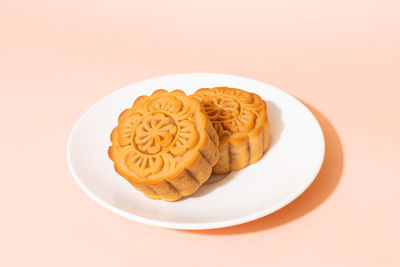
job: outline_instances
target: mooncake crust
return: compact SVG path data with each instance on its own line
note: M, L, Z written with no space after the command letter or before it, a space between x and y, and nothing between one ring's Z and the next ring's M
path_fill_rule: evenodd
M162 199L166 201L175 201L196 191L211 175L213 166L217 163L219 156L219 138L211 123L204 113L200 104L197 100L187 96L182 90L175 90L171 92L160 89L153 92L151 96L141 96L136 99L132 107L123 111L118 118L118 126L114 128L110 137L112 145L109 147L108 154L110 158L114 163L114 169L137 189L141 191L148 197L154 199Z
M226 87L215 87L213 88L202 88L197 90L192 96L199 100L207 116L210 120L220 139L219 146L220 155L219 160L213 168L213 174L222 174L241 169L260 160L264 153L268 149L270 142L270 138L269 129L270 125L267 114L267 104L256 94L239 89Z

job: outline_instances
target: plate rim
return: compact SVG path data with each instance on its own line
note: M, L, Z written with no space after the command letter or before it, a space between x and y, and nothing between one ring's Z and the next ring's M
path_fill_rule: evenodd
M75 181L82 190L92 199L100 205L114 213L131 220L149 225L170 229L193 230L201 230L223 228L243 224L263 217L273 213L292 202L297 198L312 184L319 173L325 159L326 147L325 137L319 122L312 112L298 99L286 92L264 82L249 78L235 75L219 73L207 73L197 72L195 73L184 73L164 75L151 78L135 82L112 92L101 98L84 111L75 123L68 137L66 153L68 166L71 173ZM300 104L312 117L315 121L322 138L322 156L314 174L307 184L291 194L287 197L274 205L262 210L248 215L233 219L204 223L188 223L170 222L142 217L120 209L104 201L83 184L75 170L72 163L71 152L70 154L72 140L78 127L85 116L87 114L98 104L105 101L110 97L117 92L125 90L133 85L155 79L177 76L185 76L188 75L215 75L226 76L250 80L251 81L266 84L272 89L276 90Z

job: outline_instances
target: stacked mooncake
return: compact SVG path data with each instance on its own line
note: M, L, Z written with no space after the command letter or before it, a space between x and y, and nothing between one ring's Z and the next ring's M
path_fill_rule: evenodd
M123 111L118 118L118 126L111 132L111 145L108 151L109 157L114 163L115 170L149 198L173 201L192 194L210 177L211 173L222 174L239 170L259 160L267 149L269 145L269 123L265 102L256 94L233 88L221 87L199 89L191 96L187 96L181 89L170 92L162 89L154 91L151 96L141 96L137 98L132 107Z

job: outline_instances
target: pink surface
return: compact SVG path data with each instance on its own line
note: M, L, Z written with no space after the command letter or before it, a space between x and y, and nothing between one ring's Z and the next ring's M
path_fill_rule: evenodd
M0 8L0 84L1 144L0 235L0 266L326 266L399 266L400 184L399 162L400 138L399 100L400 94L400 1L393 1L166 1L18 1L4 0ZM326 137L326 160L318 177L308 190L290 205L267 217L242 225L223 229L202 231L182 231L162 229L133 222L113 214L95 203L76 185L68 169L65 154L67 138L72 127L80 115L100 98L130 83L161 75L188 72L212 72L232 74L257 79L273 85L297 97L309 106L320 122Z

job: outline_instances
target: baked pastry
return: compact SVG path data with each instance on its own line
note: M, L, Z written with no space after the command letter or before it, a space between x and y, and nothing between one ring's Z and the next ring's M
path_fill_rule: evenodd
M115 171L125 178L136 188L141 191L148 197L154 199L162 199L168 201L174 201L194 193L209 177L215 164L218 160L218 136L204 113L200 104L196 99L187 96L183 91L177 90L171 92L162 89L154 91L151 96L141 96L137 98L132 107L121 113L118 120L118 125L111 133L112 146L109 147L108 154L114 165Z
M269 146L270 139L269 130L269 123L266 104L258 95L244 91L239 89L223 87L217 87L213 88L203 88L196 91L193 96L199 100L218 135L220 140L219 147L220 157L218 162L213 168L213 174L223 174L233 170L239 170L261 159L262 156Z

